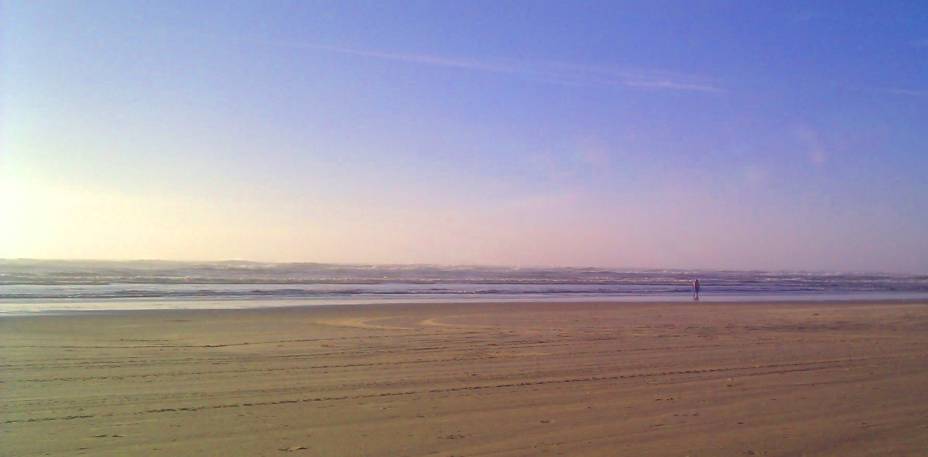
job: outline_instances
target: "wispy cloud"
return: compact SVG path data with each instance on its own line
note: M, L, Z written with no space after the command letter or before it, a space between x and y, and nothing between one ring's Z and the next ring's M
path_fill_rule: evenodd
M901 88L877 88L873 90L880 92L890 94L905 96L924 97L928 97L928 90L924 90Z
M791 20L795 23L804 23L809 22L818 17L818 13L811 11L801 11L792 15Z
M469 70L504 73L515 73L515 68L499 63L481 62L481 61L457 58L450 58L439 56L419 54L411 54L384 52L380 51L328 46L290 43L286 46L325 51L354 56L416 64L454 68Z
M503 74L544 83L579 86L616 86L642 90L720 93L725 91L707 79L661 71L624 71L604 66L582 65L562 62L542 61L521 61L506 59L473 59L426 54L388 52L376 50L329 46L294 42L270 41L263 43L272 45L327 52L358 57L411 64L479 72Z
M723 90L713 85L706 83L690 82L678 80L660 79L629 79L619 82L623 85L634 88L664 90L689 91L712 92L723 92Z
M872 86L860 85L838 84L837 87L856 92L899 96L906 97L928 97L928 89L912 88L893 86Z

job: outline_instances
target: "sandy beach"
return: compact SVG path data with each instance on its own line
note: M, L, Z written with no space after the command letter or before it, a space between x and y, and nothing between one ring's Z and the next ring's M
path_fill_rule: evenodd
M928 306L920 302L844 303L752 303L738 304L532 303L351 306L212 311L147 311L1 318L0 323L0 456L220 455L225 456L480 456L564 455L569 456L918 456L928 450Z

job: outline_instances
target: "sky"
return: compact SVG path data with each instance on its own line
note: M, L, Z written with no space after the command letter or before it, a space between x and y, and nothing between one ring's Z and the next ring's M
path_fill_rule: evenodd
M928 272L928 2L789 2L303 1L120 1L0 1L0 258L172 259L687 268Z

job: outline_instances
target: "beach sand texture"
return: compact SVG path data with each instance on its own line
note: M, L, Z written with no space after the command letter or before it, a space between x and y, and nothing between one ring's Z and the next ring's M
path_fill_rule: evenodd
M159 311L0 318L0 456L512 456L535 455L596 456L928 456L928 306L918 303L716 304L603 304L510 303L317 307L227 311Z

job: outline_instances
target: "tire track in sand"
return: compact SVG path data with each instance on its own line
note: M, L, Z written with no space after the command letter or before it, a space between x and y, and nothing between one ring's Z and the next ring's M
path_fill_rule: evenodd
M485 384L418 390L406 390L378 393L299 398L295 399L232 403L212 405L200 405L152 409L128 413L128 415L145 415L175 412L193 412L205 410L322 402L365 399L428 394L515 388L558 384L583 383L645 378L657 378L676 375L722 373L750 371L740 376L759 376L842 368L847 368L854 363L862 361L858 359L834 359L814 361L758 365L750 365L682 370L661 371L601 376L578 377L493 384ZM99 417L96 415L70 415L66 416L12 419L3 421L2 424L9 424L77 420Z

